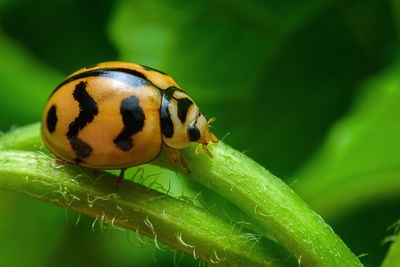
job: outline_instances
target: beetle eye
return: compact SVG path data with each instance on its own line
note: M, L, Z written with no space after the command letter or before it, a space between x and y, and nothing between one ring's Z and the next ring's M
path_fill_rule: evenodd
M194 125L190 127L189 126L188 132L189 130L190 141L193 142L198 141L200 138L200 131L198 127Z

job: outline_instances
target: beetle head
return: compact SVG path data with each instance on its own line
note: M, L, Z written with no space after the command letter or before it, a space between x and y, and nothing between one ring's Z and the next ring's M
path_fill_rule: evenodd
M207 119L203 112L199 111L199 115L198 116L191 126L188 127L188 130L189 140L193 142L197 142L198 144L196 148L196 153L198 153L198 145L200 145L201 144L205 153L211 157L212 157L211 153L208 151L207 146L210 142L214 143L218 143L218 139L216 137L210 130L210 123L214 121L215 119L213 118L209 120L207 120Z

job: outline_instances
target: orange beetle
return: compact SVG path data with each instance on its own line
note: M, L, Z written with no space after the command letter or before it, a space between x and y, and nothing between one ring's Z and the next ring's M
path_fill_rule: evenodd
M205 152L212 157L207 148L209 142L217 143L218 139L209 130L209 124L213 119L207 121L205 116L190 97L179 87L171 77L159 71L137 64L121 62L105 62L89 68L84 68L67 77L53 92L48 101L43 114L41 134L45 144L55 155L67 162L97 169L122 169L118 184L122 181L123 175L126 168L149 162L159 154L163 146L171 159L175 162L180 162L185 169L189 168L176 149L184 148L191 142L201 143Z

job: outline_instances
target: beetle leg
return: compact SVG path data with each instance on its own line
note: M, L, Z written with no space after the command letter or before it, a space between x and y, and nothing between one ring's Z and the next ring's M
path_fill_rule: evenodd
M214 143L218 143L219 142L217 137L212 133L211 134L211 142Z
M197 143L196 146L195 153L198 154L199 154L199 149L198 151L200 143Z
M202 144L202 147L205 153L211 158L213 158L212 154L210 152L207 147L207 144Z
M191 172L190 169L189 169L187 164L181 156L179 152L175 149L170 147L163 143L163 146L167 153L170 159L175 163L180 162L183 168L187 170L188 174L192 173Z
M119 176L115 183L116 183L116 189L118 190L120 185L121 185L122 182L124 178L124 173L125 175L126 168L123 168L123 170L122 168Z
M56 168L60 168L68 164L69 163L57 157L56 157L52 159L52 167Z

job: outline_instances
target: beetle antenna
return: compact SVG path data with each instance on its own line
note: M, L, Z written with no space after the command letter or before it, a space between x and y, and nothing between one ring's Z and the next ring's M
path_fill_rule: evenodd
M215 118L212 118L208 120L208 127L212 127L210 124L216 120Z

